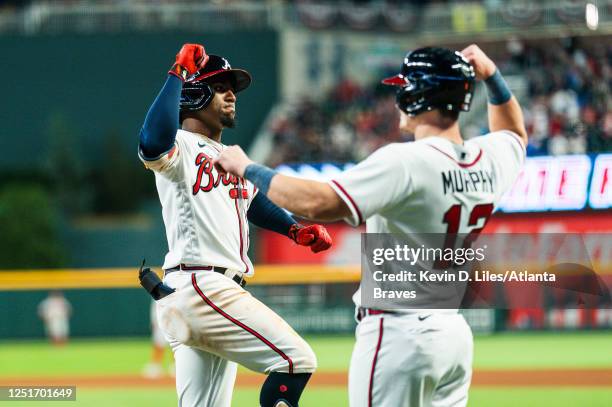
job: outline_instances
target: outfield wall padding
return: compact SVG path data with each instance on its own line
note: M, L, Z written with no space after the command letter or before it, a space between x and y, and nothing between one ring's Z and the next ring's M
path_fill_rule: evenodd
M72 143L71 148L82 154L82 162L99 165L104 163L104 141L111 133L118 133L136 161L138 133L148 108L163 85L169 68L182 44L186 42L204 43L207 52L227 57L233 66L247 69L253 76L252 86L239 94L237 105L237 127L224 132L224 141L229 144L249 145L271 108L278 98L278 34L272 30L224 32L189 32L133 33L78 35L6 35L0 37L2 56L0 76L4 78L0 99L2 118L0 125L0 150L4 152L0 165L0 169L21 170L44 167L51 147L68 131Z
M70 320L71 336L82 337L105 336L137 336L150 334L150 320L149 315L150 299L143 289L81 289L64 291L64 296L70 303L72 307L72 316ZM48 291L1 291L0 296L0 310L4 316L3 322L0 326L0 339L27 338L39 338L44 336L44 326L37 314L38 305L47 295Z

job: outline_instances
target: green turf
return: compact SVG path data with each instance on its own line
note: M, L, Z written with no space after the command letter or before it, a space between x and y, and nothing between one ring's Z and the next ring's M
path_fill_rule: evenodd
M612 332L581 332L579 333L518 333L477 337L475 341L475 353L474 368L501 369L522 368L526 369L555 368L612 368Z
M54 407L141 407L168 406L175 406L177 403L176 394L173 389L138 389L117 388L107 390L77 389L77 397L76 401L30 402L21 401L17 403L13 402L0 402L0 406L37 407L42 405Z
M176 405L176 395L173 389L146 389L127 389L120 388L111 390L77 390L77 401L63 402L54 401L50 406L57 407L138 407L171 406ZM306 407L339 407L348 405L348 395L345 388L326 388L304 392L299 406ZM232 407L251 407L258 405L259 393L258 389L239 389L234 392ZM27 402L19 401L18 407L39 407L41 402ZM15 406L15 402L0 402L0 406Z
M125 374L139 374L150 355L150 342L145 339L108 339L104 340L74 340L64 348L55 348L41 341L0 342L0 377ZM504 334L477 337L475 341L475 368L503 369L522 368L590 368L603 367L612 368L612 332L584 332L580 333L550 333ZM595 407L612 405L612 388L480 388L471 389L469 405L479 407L541 406L568 407ZM108 406L143 407L163 405L176 405L176 396L173 388L153 389L80 389L76 390L78 401L65 403L54 402L53 407L72 406L104 407ZM334 337L307 337L319 359L320 371L343 371L347 369L354 340L352 336ZM302 406L323 407L347 406L346 390L341 388L310 388L304 395ZM258 391L254 389L236 389L232 407L248 407L256 405ZM37 406L41 403L19 402L20 406ZM0 402L0 406L16 404Z
M612 403L612 389L592 388L562 388L553 387L549 388L477 388L471 389L468 406L472 407L587 407L609 407Z
M53 347L42 341L25 341L17 343L0 343L0 377L39 375L53 376L78 374L83 375L128 374L132 373L139 374L144 364L149 360L151 348L150 341L143 340L107 339L105 340L74 340L64 347Z
M149 358L150 344L148 340L120 339L106 340L75 340L63 348L55 348L42 341L0 342L0 377L39 375L49 376L78 374L83 375L126 374L138 374ZM523 368L583 368L612 367L612 332L584 332L582 333L546 333L508 334L476 337L474 368L502 369ZM318 357L320 371L342 371L347 369L354 340L352 336L317 336L307 338Z
M339 371L347 370L350 360L354 342L354 336L336 336L334 337L307 337L306 339L313 349L317 357L319 368L319 370L332 370Z
M612 398L612 389L590 388L567 388L563 389L555 388L520 388L516 389L502 388L477 388L470 391L469 407L550 407L608 407ZM77 402L52 402L54 407L130 407L170 406L176 404L176 397L173 389L149 389L145 390L121 389L109 390L77 390ZM327 388L323 389L308 389L304 394L300 406L307 407L340 407L348 405L348 396L345 389L339 388ZM253 407L258 399L258 391L254 389L239 389L234 392L232 407ZM39 402L19 402L18 406L27 407L41 406ZM14 402L0 402L0 406L15 406Z
M113 373L120 374L139 374L150 355L150 342L146 340L122 339L110 339L108 340L74 340L64 347L52 347L43 341L0 342L0 377L39 375L69 375L73 374L92 375L100 375ZM349 363L353 340L352 336L335 336L333 337L318 337L308 338L318 358L320 370L346 370ZM89 364L85 361L96 361Z

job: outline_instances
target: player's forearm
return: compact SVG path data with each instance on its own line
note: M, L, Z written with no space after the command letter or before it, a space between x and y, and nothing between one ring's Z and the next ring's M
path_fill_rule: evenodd
M522 140L525 146L527 145L527 133L524 124L523 114L520 106L517 100L511 93L505 81L497 70L494 75L487 79L485 81L489 98L488 111L488 118L490 131L508 130L517 134Z
M283 235L287 236L292 225L296 223L294 219L282 209L269 200L264 194L259 193L253 200L247 213L248 220L252 223L259 227L276 232Z
M295 215L313 220L324 221L332 221L342 219L351 215L350 209L328 184L320 182L282 175L267 167L251 162L239 147L233 146L223 151L218 158L214 165L219 168L239 176L243 176L259 188L260 194L264 194L275 204L290 211Z
M296 178L278 174L272 179L268 193L268 198L277 205L286 209L298 216L309 219L319 221L332 221L339 220L350 215L349 211L330 186L324 183L315 181Z
M140 148L143 154L147 158L155 158L171 149L174 144L179 122L179 105L182 86L182 82L177 76L169 75L163 87L148 111L142 128L140 132Z

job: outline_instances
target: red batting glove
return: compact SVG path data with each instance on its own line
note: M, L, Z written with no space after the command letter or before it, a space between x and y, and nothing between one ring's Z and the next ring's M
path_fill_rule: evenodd
M168 73L177 76L183 81L187 81L189 77L193 75L207 63L209 56L207 55L203 46L198 44L184 44L179 52L176 56L176 61Z
M299 224L295 224L291 226L288 236L299 245L306 246L310 246L310 248L313 253L317 253L329 249L332 245L332 240L325 227L317 224L308 226L304 226Z

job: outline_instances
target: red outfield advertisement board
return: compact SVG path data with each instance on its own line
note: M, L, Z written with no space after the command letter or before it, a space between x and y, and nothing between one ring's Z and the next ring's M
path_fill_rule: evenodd
M505 212L541 211L554 210L579 210L587 207L587 201L591 208L598 209L609 208L612 204L612 154L603 154L592 158L585 155L576 155L553 157L534 157L527 160L517 180L511 189L504 197L500 205L500 209Z
M601 239L601 234L612 233L612 213L605 211L600 212L551 213L541 214L515 214L511 215L497 214L490 219L483 233L527 233L536 235L546 233L571 233L586 234L585 243L591 248L599 242L605 246L592 251L598 257L591 260L612 264L612 247L608 247L612 239ZM306 264L355 265L359 264L360 256L361 233L365 231L365 227L354 228L342 223L336 223L326 225L334 241L334 245L330 250L314 255L310 251L298 246L285 237L273 232L260 230L258 242L258 262L268 264ZM588 233L598 238L594 242L590 241Z

